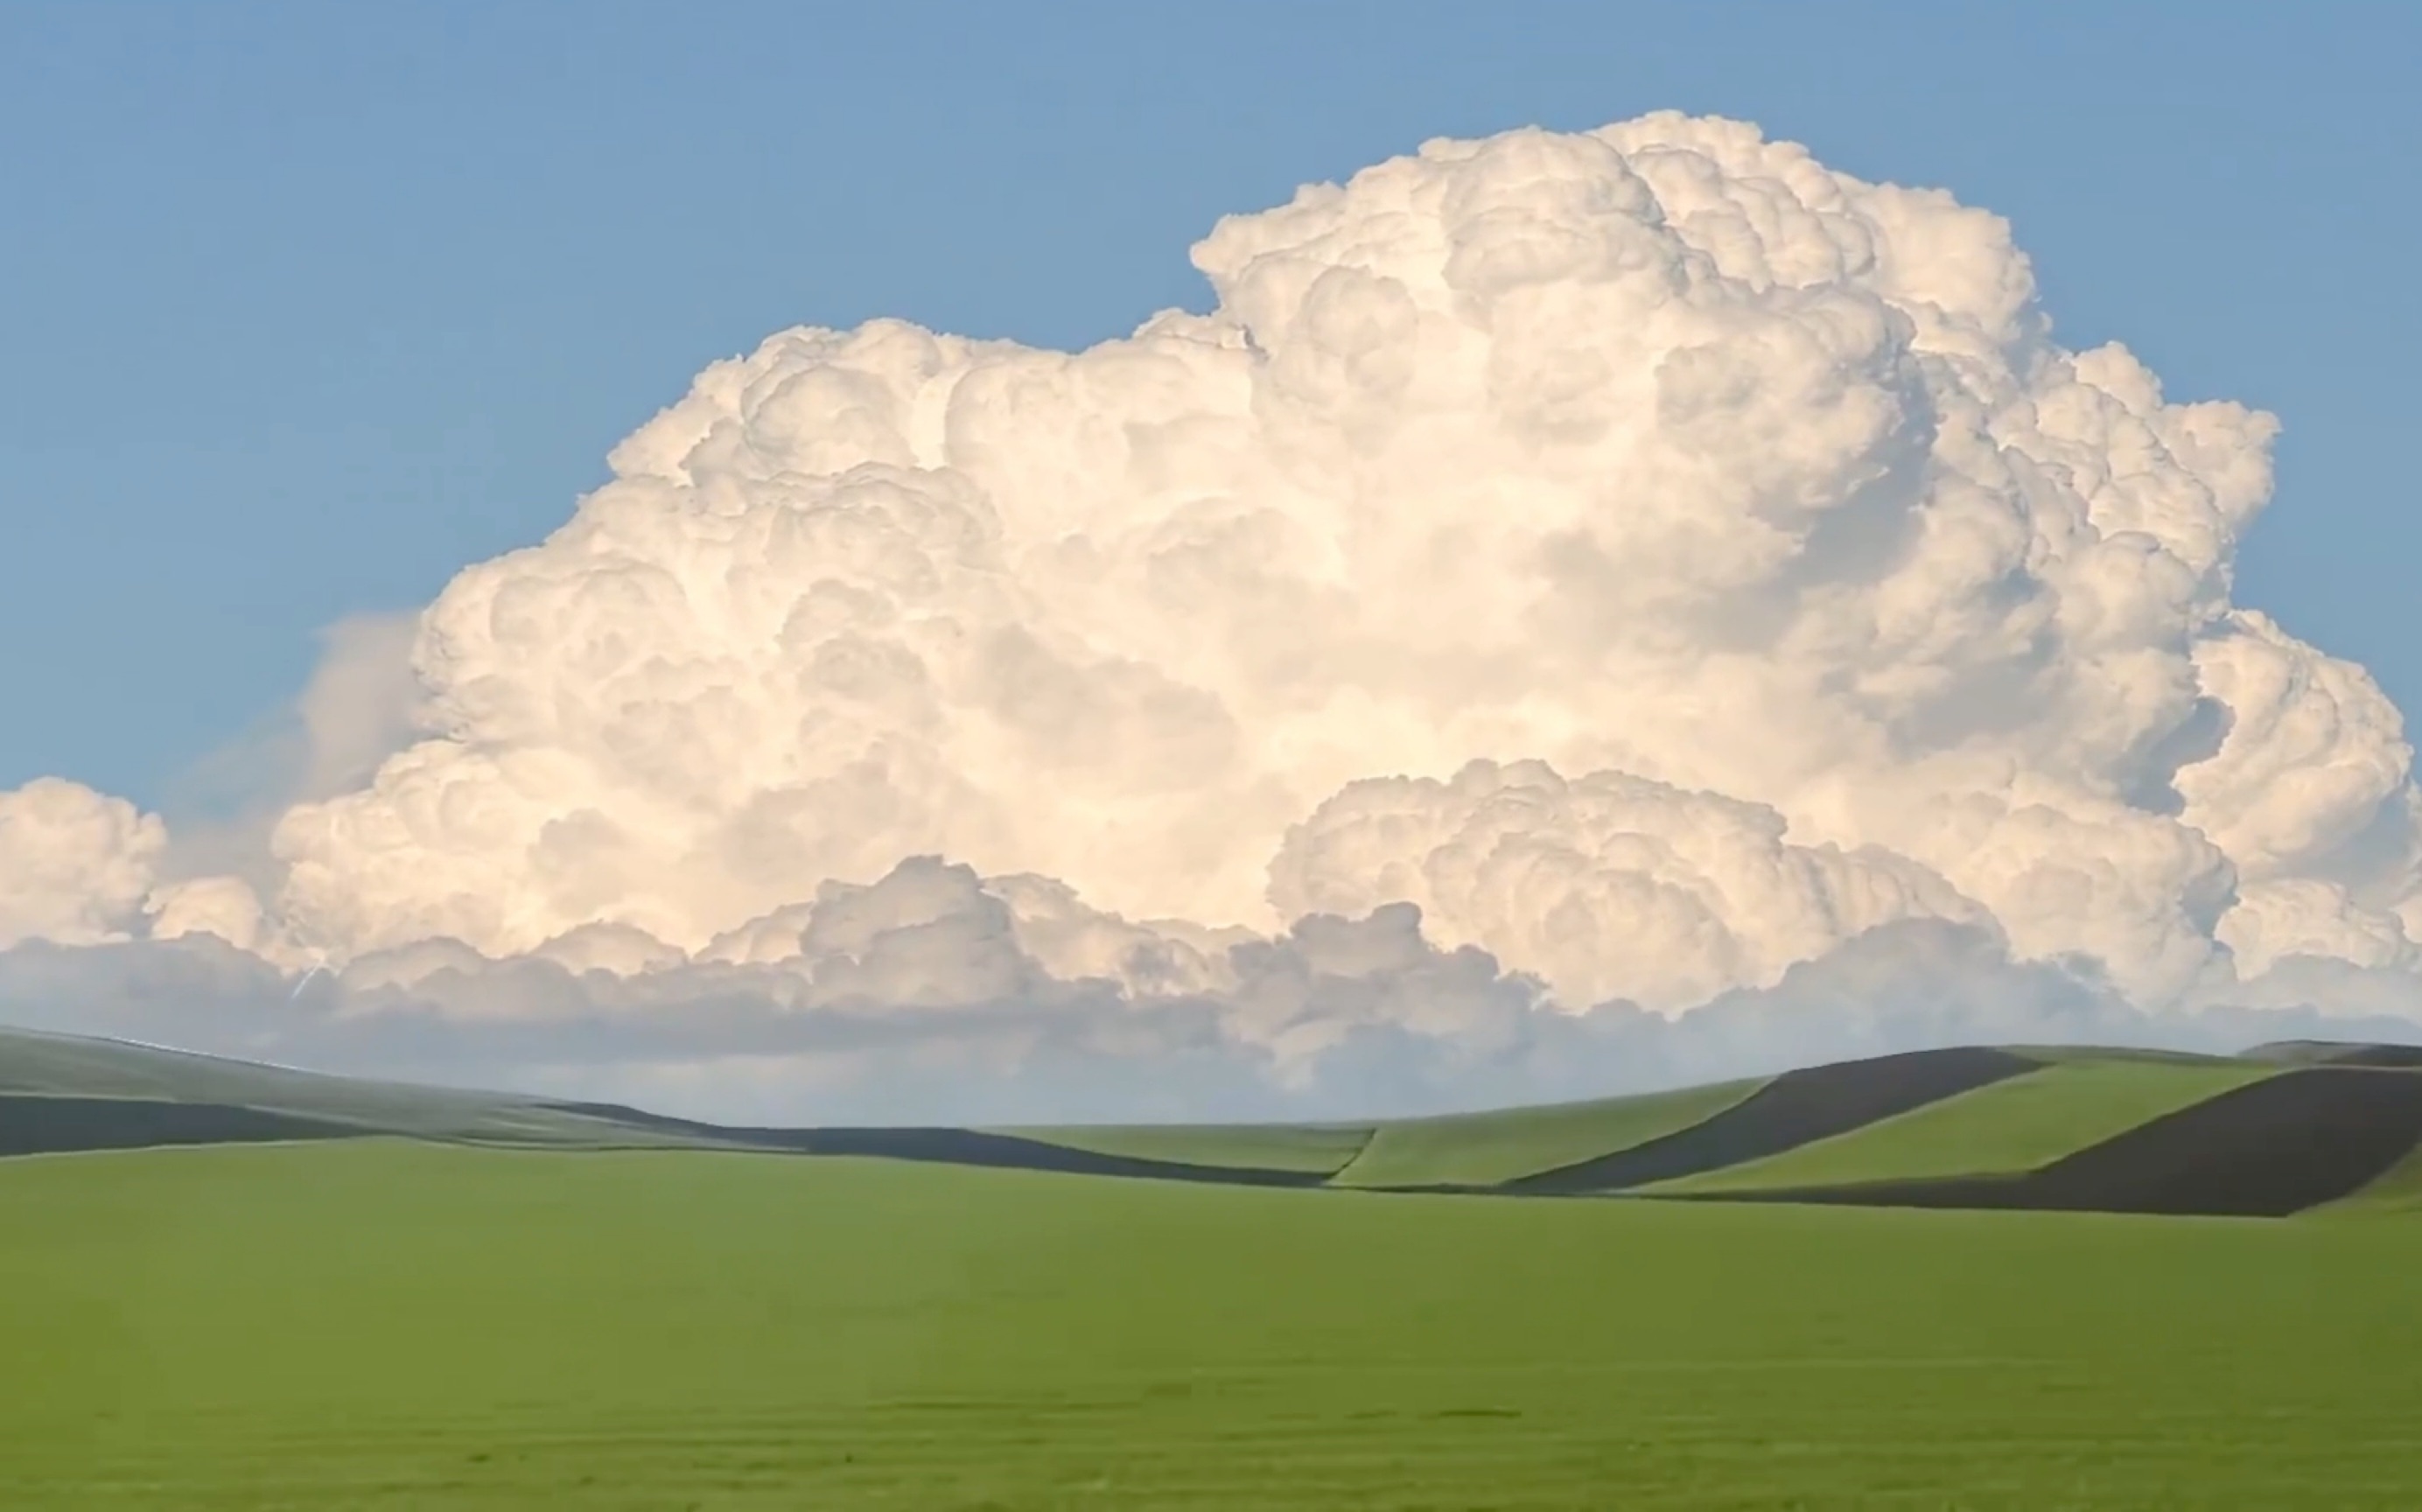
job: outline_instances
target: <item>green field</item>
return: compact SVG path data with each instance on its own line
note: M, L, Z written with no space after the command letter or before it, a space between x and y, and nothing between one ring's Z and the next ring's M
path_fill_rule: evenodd
M1355 1159L1333 1178L1337 1185L1354 1187L1490 1186L1624 1150L1696 1123L1740 1101L1763 1083L1754 1080L1689 1088L1664 1094L1403 1121L1379 1126Z
M1891 1058L1646 1096L1365 1125L783 1131L725 1130L516 1096L354 1081L137 1047L0 1032L0 1507L269 1508L1148 1509L2387 1507L2422 1506L2421 1072L2293 1069L2331 1046L2244 1060L2079 1050ZM2076 1195L2201 1190L2199 1212L2311 1212L2287 1221L1787 1205L1719 1200L1762 1189L1959 1177L1990 1204L2053 1161ZM1681 1176L1627 1197L1420 1195L1353 1188L1499 1185L1645 1145ZM308 1141L113 1151L102 1144L291 1138L252 1110L309 1117Z
M1649 1187L1650 1191L1706 1192L1801 1189L1944 1176L2013 1174L2035 1169L2155 1118L2275 1073L2276 1066L2225 1061L2166 1060L2118 1056L2057 1060L2041 1071L1995 1084L1775 1156Z
M2411 1507L2422 1503L2422 1222L2237 1221L1272 1191L888 1162L725 1154L495 1151L379 1141L38 1158L0 1163L0 1503L15 1507L1040 1509Z

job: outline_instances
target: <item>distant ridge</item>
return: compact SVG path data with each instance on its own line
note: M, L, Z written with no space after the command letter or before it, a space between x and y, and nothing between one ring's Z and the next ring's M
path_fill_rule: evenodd
M2241 1053L2243 1059L2288 1063L2403 1068L2422 1067L2422 1045L2372 1042L2344 1042L2315 1040L2295 1040L2265 1043Z
M0 1029L0 1157L203 1144L383 1138L574 1152L650 1149L904 1160L1081 1176L1406 1193L1917 1207L2011 1208L2275 1218L2333 1206L2410 1207L2422 1178L2422 1046L2278 1041L2230 1058L2073 1047L1958 1047L1837 1063L1717 1087L1432 1118L1353 1124L973 1128L735 1126L671 1117L619 1105L366 1080L120 1041Z

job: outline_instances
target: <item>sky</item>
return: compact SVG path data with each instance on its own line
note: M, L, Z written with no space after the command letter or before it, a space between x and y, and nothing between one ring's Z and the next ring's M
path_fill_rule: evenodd
M1642 1088L1927 1045L2090 1041L2227 1050L2270 1038L2422 1036L2422 798L2400 709L2422 708L2405 417L2415 389L2414 14L2367 8L1234 4L1210 11L1128 6L160 5L0 7L0 134L42 148L0 164L0 1020L385 1075L422 1075L768 1119L1366 1114Z
M2241 555L2241 598L2373 672L2401 707L2422 707L2422 655L2406 588L2422 537L2408 455L2422 293L2401 269L2421 228L2408 180L2422 113L2406 73L2422 21L2405 7L1527 6L1235 3L1207 13L1127 5L721 5L710 25L669 7L625 4L15 4L0 9L0 136L41 147L0 162L10 232L0 240L0 788L55 772L168 811L209 806L229 779L209 762L303 687L331 622L426 605L462 565L542 538L602 479L607 448L680 392L687 374L784 326L896 315L934 328L1069 348L1124 333L1157 307L1208 304L1185 249L1217 221L1442 135L1596 125L1664 107L1748 118L1851 174L1951 190L2012 219L2066 345L2125 339L2180 398L2233 397L2281 416L2278 498Z

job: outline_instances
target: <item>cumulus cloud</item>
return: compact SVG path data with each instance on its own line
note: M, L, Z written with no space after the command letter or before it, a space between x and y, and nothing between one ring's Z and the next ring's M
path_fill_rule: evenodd
M1545 764L1475 762L1443 783L1424 779L1366 779L1348 785L1288 835L1272 868L1271 896L1283 912L1363 913L1401 899L1420 905L1443 937L1494 948L1530 965L1575 1007L1627 994L1662 1009L1687 1008L1736 984L1770 984L1787 969L1884 923L1915 917L1988 922L1986 913L1932 871L1890 851L1788 844L1785 817L1770 808L1608 771L1568 783Z
M133 804L60 779L39 779L15 790L0 792L0 948L32 937L74 945L124 939L151 885L167 834L158 816L139 813Z
M2294 978L2394 1002L2422 969L2422 828L2400 717L2367 676L2230 601L2234 551L2272 490L2273 417L2226 402L2177 403L2124 348L2062 349L2004 220L1940 193L1863 182L1742 123L1660 114L1591 132L1441 142L1215 227L1193 251L1217 300L1077 354L967 339L896 322L785 332L705 373L610 455L613 477L543 543L466 569L417 621L407 679L372 637L316 706L347 730L275 821L259 874L186 875L150 901L153 937L214 937L285 964L327 958L388 984L475 980L439 1016L548 1018L558 977L637 1014L692 1018L731 972L807 1015L892 1013L889 1032L1074 1000L1127 1004L1102 1026L1216 1021L1273 1088L1344 1045L1524 1046L1532 1074L1639 1012L1810 1046L1857 1039L1858 1006L1809 976L1901 951L1906 981L1957 963L1997 984L2055 979L2120 1015L2218 1014ZM146 820L113 810L64 839L0 841L61 877L0 908L16 936L97 941L139 926Z

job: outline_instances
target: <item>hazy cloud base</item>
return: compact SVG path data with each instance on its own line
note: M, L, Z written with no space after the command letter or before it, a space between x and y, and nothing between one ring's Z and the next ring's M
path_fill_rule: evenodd
M2403 986L2320 962L2305 984L2275 979L2232 1001L2149 1015L2076 965L2015 962L1982 930L1930 921L1887 926L1788 971L1774 987L1735 990L1674 1018L1618 1001L1572 1015L1474 949L1442 953L1423 940L1407 909L1360 921L1311 918L1282 940L1241 947L1232 991L1138 997L1109 981L1060 982L1035 967L999 997L959 995L941 1006L815 988L790 968L711 963L637 977L571 970L548 959L464 960L408 983L354 989L322 976L300 990L269 964L208 937L77 949L33 943L0 953L0 1020L343 1073L609 1101L725 1122L934 1124L1401 1116L1639 1091L1751 1076L1833 1059L1954 1044L2097 1043L2228 1053L2266 1039L2328 1037L2422 1042ZM2353 1016L2313 1006L2359 1001L2367 986L2386 1011ZM989 975L999 960L958 963Z

